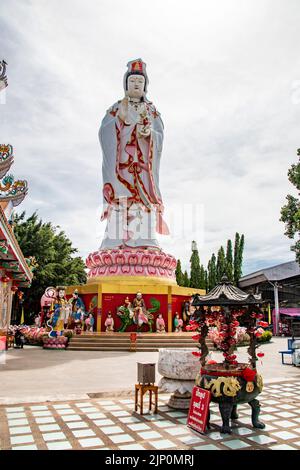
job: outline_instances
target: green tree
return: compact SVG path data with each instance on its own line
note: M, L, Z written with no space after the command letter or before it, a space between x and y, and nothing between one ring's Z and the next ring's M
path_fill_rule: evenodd
M229 238L229 240L227 240L226 259L226 262L225 273L229 281L233 282L233 259L232 246L232 242Z
M211 258L209 262L208 263L208 289L210 290L216 286L216 257L214 253L213 253Z
M25 290L24 301L24 308L25 314L32 312L37 313L40 309L40 299L44 292L46 287L50 286L78 284L84 284L86 281L85 264L80 256L74 256L78 250L72 246L72 242L68 239L63 231L58 231L59 226L53 226L51 222L44 223L38 216L36 212L27 218L24 211L20 215L16 214L14 218L14 233L25 257L34 256L38 264L37 268L34 272L34 276L31 287Z
M237 232L235 236L234 255L234 271L233 276L234 284L237 285L240 278L242 274L243 251L244 249L244 235L240 236Z
M291 246L291 251L295 252L297 262L300 264L300 199L295 197L291 195L286 195L287 204L281 208L281 216L280 221L285 222L285 234L288 238L293 239L297 236L298 239L295 244ZM288 178L290 182L294 185L298 192L299 197L300 185L300 158L297 164L292 164L291 168L288 171ZM300 156L300 149L297 150L297 155Z
M204 267L201 263L200 270L200 288L202 289L206 289L206 274L205 276L206 272Z
M217 258L216 275L216 281L219 282L224 274L226 269L226 265L225 254L223 246L221 246L218 252Z
M180 259L178 259L175 272L176 277L176 281L179 286L183 286L183 275L182 270L181 263Z
M190 280L187 272L186 269L183 275L183 286L186 287L190 287Z
M191 265L190 274L190 287L196 288L200 288L201 280L201 275L200 262L199 255L196 243L194 240L192 243L192 254L190 260Z

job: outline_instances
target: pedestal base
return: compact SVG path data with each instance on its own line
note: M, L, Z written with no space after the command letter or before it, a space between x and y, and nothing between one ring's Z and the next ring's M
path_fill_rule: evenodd
M161 280L165 282L176 284L175 272L177 261L172 255L164 253L161 249L145 248L121 248L109 250L100 250L90 254L86 261L86 265L89 269L88 278L88 282L94 282L95 278L105 281L106 278L121 280L134 280L135 277L153 278L157 281Z
M169 398L168 406L174 409L180 409L184 410L189 409L191 397L191 393L187 392L183 393L185 394L180 394L179 392L175 392L175 393L171 395L170 400Z

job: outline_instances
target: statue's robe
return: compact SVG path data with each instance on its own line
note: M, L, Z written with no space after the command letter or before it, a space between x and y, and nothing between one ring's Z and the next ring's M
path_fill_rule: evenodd
M151 102L145 101L143 106L147 109L147 117L151 125L151 135L145 138L139 136L139 125L135 119L125 123L118 115L120 100L108 110L102 122L99 133L99 137L103 155L102 173L103 177L103 196L104 206L101 220L107 219L107 225L101 249L107 249L121 247L159 247L155 233L168 234L168 228L162 218L163 207L159 184L159 171L163 140L163 124L159 114Z

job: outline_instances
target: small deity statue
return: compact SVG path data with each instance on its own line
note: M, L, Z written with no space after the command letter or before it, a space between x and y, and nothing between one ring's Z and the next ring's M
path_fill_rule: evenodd
M107 317L105 321L106 332L113 332L114 330L114 320L110 311L109 310Z
M165 333L165 322L161 313L160 312L156 320L156 332L159 333Z
M124 308L127 309L128 309L129 313L129 318L132 319L133 319L134 315L134 311L131 303L128 296L125 299L124 304Z
M75 288L72 298L71 297L70 302L72 310L72 314L71 314L73 326L75 323L75 326L81 325L82 327L82 322L84 318L85 314L85 306L81 298L79 297L77 288L76 290Z
M70 305L67 300L65 296L65 287L60 286L56 288L56 297L52 303L50 312L51 312L50 320L47 323L51 328L49 335L53 337L62 335L65 325L67 324L70 310Z
M183 304L182 312L183 320L184 322L188 322L190 318L191 313L190 310L190 303L189 301L185 301Z
M174 322L175 332L177 333L182 332L183 325L183 321L180 317L177 311L175 315Z
M35 324L35 325L37 328L41 327L41 317L40 312L35 318L34 320Z
M93 331L94 323L94 318L92 313L89 313L89 314L85 321L86 331L90 333L94 332Z
M143 298L142 297L142 293L139 291L136 295L135 299L133 300L132 305L134 312L133 320L135 324L136 324L140 327L143 323L148 323L148 319L145 302Z

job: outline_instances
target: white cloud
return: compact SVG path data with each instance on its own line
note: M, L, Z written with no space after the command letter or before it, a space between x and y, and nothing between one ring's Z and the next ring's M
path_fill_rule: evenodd
M147 63L150 80L149 95L162 114L165 126L165 140L161 167L160 184L168 218L176 205L180 213L182 200L188 204L197 203L204 208L204 226L194 233L187 222L185 229L185 239L160 237L162 247L187 263L190 255L190 243L193 238L197 239L202 261L206 263L212 252L238 231L245 234L246 240L244 272L294 258L289 250L290 242L284 235L284 225L278 221L286 193L294 191L286 178L287 169L296 158L296 150L299 146L299 128L300 106L294 85L300 81L298 28L300 17L300 6L298 0L257 0L250 2L238 0L191 1L183 3L168 1L135 2L84 0L10 0L0 21L1 40L0 57L8 61L8 86L5 105L0 105L1 141L11 143L15 149L14 175L29 180L30 192L20 209L38 210L41 217L62 227L84 257L99 246L105 225L99 222L101 206L101 157L97 134L101 120L107 108L123 95L122 79L128 60L141 56Z

